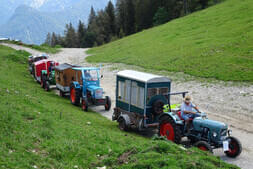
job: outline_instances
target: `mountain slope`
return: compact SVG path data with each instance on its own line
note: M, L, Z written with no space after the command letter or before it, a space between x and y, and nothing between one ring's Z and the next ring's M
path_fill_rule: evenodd
M51 17L49 17L45 14L25 5L20 5L16 10L14 14L6 24L2 26L0 33L6 37L11 37L13 38L22 40L27 43L40 43L44 42L45 39L48 32L52 32L55 31L59 32L63 32L64 28L64 25L60 24L57 20Z
M43 43L45 39L48 32L55 32L62 35L66 24L70 22L76 27L79 21L87 22L87 21L91 6L94 6L95 9L100 9L104 8L109 0L100 0L96 1L92 0L35 0L24 0L26 1L16 0L9 1L5 0L0 0L1 5L0 6L0 23L1 27L0 32L0 36L4 37L8 37L12 38L19 39L26 43L33 43L38 44Z
M153 28L97 48L92 49L88 52L95 55L89 57L87 61L100 62L119 62L141 66L148 69L165 70L169 71L184 72L188 74L196 76L216 78L222 80L247 81L253 81L253 52L252 48L253 40L253 0L227 0L225 2L202 11L194 13L190 15L170 22L161 26Z
M70 169L77 168L81 169L102 167L111 168L192 168L200 169L201 168L212 168L237 169L238 167L226 163L219 158L202 151L195 149L184 149L173 143L168 141L148 139L130 132L126 133L119 130L116 123L109 120L94 112L84 112L79 108L72 105L68 99L56 96L54 92L45 92L33 79L27 71L27 59L29 53L22 51L17 51L0 45L0 114L0 160L1 168L27 169L32 168L63 168Z

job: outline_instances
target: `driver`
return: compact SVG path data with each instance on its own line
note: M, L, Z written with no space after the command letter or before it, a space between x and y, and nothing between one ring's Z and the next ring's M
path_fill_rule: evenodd
M85 77L86 79L91 80L91 78L92 78L90 73L88 71L84 71Z
M182 113L181 115L184 120L185 120L187 128L187 133L189 133L189 131L191 124L191 119L194 119L196 117L200 117L200 115L198 113L202 113L199 110L191 101L192 100L190 96L186 96L184 99L184 101L181 106L181 113ZM194 111L195 109L196 111ZM197 111L197 113L195 112Z

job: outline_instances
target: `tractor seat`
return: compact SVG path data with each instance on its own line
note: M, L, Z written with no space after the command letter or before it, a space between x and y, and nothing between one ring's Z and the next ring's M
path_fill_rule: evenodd
M180 119L184 121L186 121L182 118L182 114L181 111L178 111L177 114ZM192 118L188 119L191 121L194 119Z

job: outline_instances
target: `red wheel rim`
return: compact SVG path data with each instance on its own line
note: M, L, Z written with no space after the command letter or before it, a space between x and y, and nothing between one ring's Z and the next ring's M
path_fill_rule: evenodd
M235 141L232 140L229 145L229 149L228 153L232 155L236 154L236 153L238 150L239 149L238 146Z
M109 105L107 104L105 104L105 108L108 109L109 107Z
M75 101L75 89L73 88L71 88L71 94L70 92L71 97L70 95L72 103L76 102Z
M161 125L160 131L160 135L162 136L166 136L168 140L174 141L175 137L173 126L169 123L165 123Z
M199 149L205 151L209 150L204 146L198 146Z
M86 103L83 99L82 101L82 109L85 110L86 110Z

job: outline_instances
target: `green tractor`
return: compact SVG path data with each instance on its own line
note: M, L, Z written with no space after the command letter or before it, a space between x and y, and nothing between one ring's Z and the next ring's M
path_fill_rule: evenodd
M47 70L42 70L41 73L41 87L45 89L46 91L50 91L50 86L52 85L56 85L55 74L55 66L59 64L58 63L52 62L50 62L50 64L47 68Z

